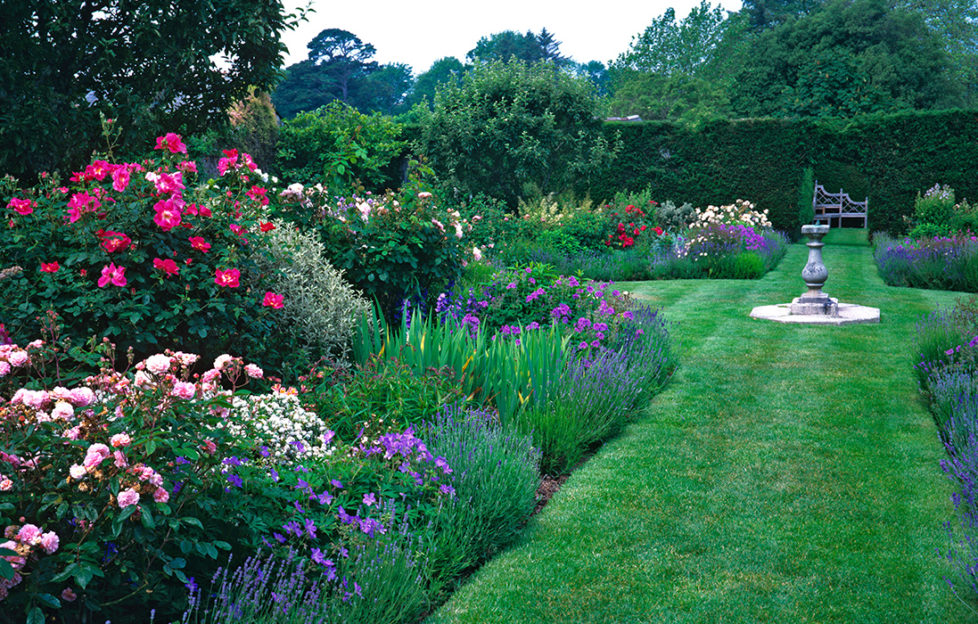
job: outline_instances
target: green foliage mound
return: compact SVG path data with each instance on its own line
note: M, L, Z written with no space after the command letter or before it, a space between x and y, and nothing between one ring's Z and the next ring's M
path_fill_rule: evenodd
M573 77L557 70L553 64L492 61L478 64L463 76L461 84L446 83L437 91L433 111L421 111L419 147L446 182L469 196L482 192L504 200L512 208L523 195L564 191L576 180L589 178L594 167L611 162L614 140L602 136L596 116L598 103L591 84L585 79Z

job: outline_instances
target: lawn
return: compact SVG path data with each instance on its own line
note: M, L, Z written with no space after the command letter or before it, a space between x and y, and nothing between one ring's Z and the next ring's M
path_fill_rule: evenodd
M748 318L753 306L786 302L805 291L800 275L808 249L796 243L777 269L758 281L710 280L629 283L624 286L639 298L663 308L679 346L681 367L668 386L623 433L574 473L541 514L532 519L521 542L480 569L428 622L434 624L461 622L963 622L974 614L951 593L941 576L949 573L938 553L947 540L941 523L950 516L949 485L938 468L944 453L930 415L920 400L911 370L914 323L918 316L955 300L957 293L886 287L878 277L864 234L833 231L823 252L830 276L824 290L843 301L881 308L881 324L838 327L786 325Z

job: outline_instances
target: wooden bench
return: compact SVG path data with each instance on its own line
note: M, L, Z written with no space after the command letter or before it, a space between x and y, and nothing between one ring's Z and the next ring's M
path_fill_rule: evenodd
M841 227L843 219L861 219L863 228L867 228L868 220L868 197L863 201L855 201L841 189L838 193L831 193L826 191L824 186L815 181L813 199L814 223L826 223L834 227ZM833 219L837 222L833 225Z

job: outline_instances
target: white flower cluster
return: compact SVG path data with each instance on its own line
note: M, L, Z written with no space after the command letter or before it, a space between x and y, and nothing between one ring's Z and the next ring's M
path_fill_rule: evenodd
M232 435L253 439L261 451L261 455L276 461L288 461L315 458L320 459L331 455L334 450L326 424L318 415L303 408L297 396L286 392L275 392L271 394L251 395L246 398L236 397L232 400L232 408L223 425Z
M720 206L709 206L705 209L697 208L693 220L687 225L691 229L720 224L731 225L743 225L752 227L769 228L773 226L768 218L768 210L766 209L762 212L757 211L755 206L750 201L738 199L733 204Z

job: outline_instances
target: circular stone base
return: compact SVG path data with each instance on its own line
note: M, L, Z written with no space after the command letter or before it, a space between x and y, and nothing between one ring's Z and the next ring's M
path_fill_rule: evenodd
M806 314L792 315L790 309L790 304L781 304L755 307L750 314L751 318L787 323L828 325L841 325L865 323L880 323L880 309L839 302L838 307L838 316L832 316L817 314Z

